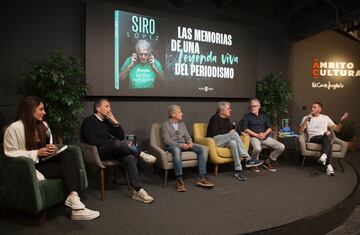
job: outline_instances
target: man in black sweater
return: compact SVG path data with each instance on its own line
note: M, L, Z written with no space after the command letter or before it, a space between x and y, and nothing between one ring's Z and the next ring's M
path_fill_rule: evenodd
M247 179L243 172L243 169L241 163L241 157L247 160L246 167L260 166L263 162L255 158L251 159L240 138L239 134L235 131L235 127L233 127L229 119L231 112L231 107L230 103L226 102L219 102L217 112L211 118L208 125L207 132L207 137L213 138L216 146L221 147L230 147L232 152L232 156L234 160L235 170L235 177L241 181L246 181Z
M91 145L97 146L100 157L103 160L111 158L116 158L125 164L128 169L130 181L135 190L132 197L134 199L146 203L151 203L154 199L144 190L138 171L136 161L136 157L141 157L145 162L154 163L156 159L154 156L139 151L125 141L124 140L124 130L111 111L110 103L107 99L103 98L94 102L94 114L84 119L81 128L81 137L83 141Z

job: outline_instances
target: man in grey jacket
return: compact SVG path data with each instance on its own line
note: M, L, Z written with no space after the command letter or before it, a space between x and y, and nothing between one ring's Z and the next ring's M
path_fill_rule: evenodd
M197 179L196 185L208 188L211 188L215 185L209 181L206 177L206 162L207 156L204 155L209 151L206 151L207 146L198 145L193 143L185 124L182 120L183 113L180 106L176 105L170 105L168 108L168 113L169 119L162 123L160 133L161 131L161 137L165 146L165 150L166 150L172 154L175 174L177 181L176 187L178 192L185 192L186 190L182 175L182 168L181 151L192 151L196 153L198 158L199 179Z

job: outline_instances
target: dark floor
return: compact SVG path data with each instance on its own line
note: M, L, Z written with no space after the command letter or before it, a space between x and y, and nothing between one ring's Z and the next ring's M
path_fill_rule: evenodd
M338 227L327 234L328 235L356 235L360 234L360 202L359 202L352 214ZM348 154L347 158L354 167L360 172L360 155L358 154Z
M196 169L190 169L184 170L188 177L185 181L188 190L185 194L176 192L174 178L170 177L167 189L162 188L162 178L157 174L153 175L151 167L145 166L142 177L147 191L156 199L150 206L129 199L131 194L124 185L108 184L105 201L98 200L100 195L97 186L97 175L93 172L89 172L89 187L85 195L82 199L89 208L100 210L101 215L97 220L76 222L69 219L69 210L62 204L48 210L47 220L42 227L36 227L33 215L10 211L5 219L0 220L0 230L1 234L126 234L239 234L281 225L321 212L340 202L352 192L357 182L357 175L347 162L342 162L346 172L341 172L339 167L336 163L337 177L329 177L320 172L315 165L308 164L302 169L298 168L300 164L294 156L288 156L288 158L279 162L278 172L274 173L261 169L261 173L253 173L247 170L248 182L241 182L233 177L231 166L223 167L220 175L216 177L209 175L209 177L216 185L212 191L195 186ZM349 158L360 170L360 152L350 153Z
M326 234L329 235L356 235L360 234L360 204L358 204L353 212L347 220L342 224L340 226L328 233Z

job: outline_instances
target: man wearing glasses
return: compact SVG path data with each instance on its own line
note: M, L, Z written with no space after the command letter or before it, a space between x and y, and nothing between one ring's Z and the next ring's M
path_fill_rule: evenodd
M250 102L250 112L244 115L242 126L242 130L246 133L250 135L250 142L253 149L251 153L252 157L258 158L261 151L264 146L274 149L269 156L265 161L263 165L266 169L274 173L276 170L273 165L273 164L277 159L279 155L283 152L285 148L284 144L281 143L270 136L272 130L272 126L268 118L263 113L259 112L261 107L259 99L252 99ZM257 168L252 168L253 171L257 172L260 170Z

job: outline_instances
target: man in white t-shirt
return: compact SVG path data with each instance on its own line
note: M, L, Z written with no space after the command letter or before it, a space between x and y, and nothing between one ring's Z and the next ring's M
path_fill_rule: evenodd
M342 127L342 122L349 117L349 113L344 113L337 125L326 115L321 114L322 106L321 102L312 102L311 113L303 118L299 128L299 132L302 133L306 130L308 134L310 142L316 143L322 145L321 152L322 153L318 161L322 165L326 166L326 174L331 176L335 176L333 168L330 163L332 150L332 138L331 131L332 129L339 133Z

